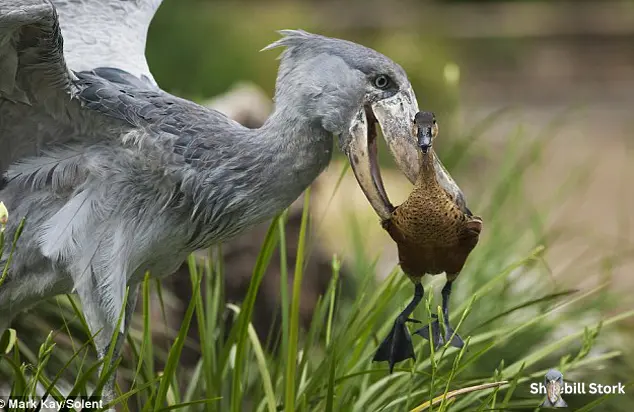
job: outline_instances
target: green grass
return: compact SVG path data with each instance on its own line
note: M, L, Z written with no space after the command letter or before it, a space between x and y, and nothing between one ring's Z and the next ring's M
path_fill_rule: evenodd
M546 370L556 366L568 380L606 382L619 378L610 371L626 359L618 346L616 325L634 315L633 311L604 315L613 302L604 285L592 289L572 290L557 286L543 258L546 248L566 235L545 230L548 206L538 209L528 207L521 190L528 170L538 164L543 144L520 134L509 140L506 159L484 195L470 199L471 208L485 218L484 234L456 283L451 303L452 322L467 344L462 350L444 347L434 352L425 340L414 338L417 360L398 364L390 376L387 365L371 363L372 356L397 314L410 299L414 289L398 267L383 281L376 280L376 251L365 250L363 231L351 216L350 235L357 244L357 257L347 262L333 256L331 285L318 303L311 326L304 331L299 320L300 287L311 247L309 234L315 229L305 205L295 268L282 267L280 348L268 352L268 342L261 342L251 323L255 299L270 258L277 252L286 261L285 213L272 221L255 265L249 289L240 306L226 302L222 292L225 273L219 247L212 250L203 266L189 259L193 294L179 330L170 330L150 313L165 313L169 297L158 282L146 275L141 294L143 316L132 327L125 358L118 365L118 374L130 383L112 403L120 410L258 411L474 411L537 408L543 398L528 393L529 383L541 381ZM32 396L45 393L58 400L97 393L111 370L101 372L75 297L66 296L43 303L18 332L9 329L0 341L0 382L10 382L10 396ZM459 170L457 162L478 150L478 135L485 132L488 119L441 155L451 170ZM630 398L565 397L570 406L589 409L611 405L612 410L628 410ZM426 279L427 298L414 315L424 321L438 311L439 299L435 299L445 276ZM342 265L352 268L355 297L349 300L342 293L340 274ZM182 368L180 358L184 348L198 349L200 356L194 368ZM152 337L163 334L172 342L167 351L153 343ZM198 329L196 342L188 338L193 323ZM289 275L293 281L292 289L286 286ZM232 313L233 322L224 321ZM156 293L158 301L149 298Z
M143 410L179 408L215 410L426 410L431 402L440 410L468 410L536 405L539 399L514 397L513 392L532 379L540 379L549 366L558 366L565 373L605 362L620 355L616 350L590 356L600 330L634 314L629 312L605 319L598 324L578 329L564 337L544 343L544 336L563 322L561 312L588 301L596 291L529 297L516 306L488 317L482 326L469 321L478 301L496 298L496 289L514 273L521 271L529 275L531 266L539 258L544 248L536 248L522 258L501 269L477 289L472 298L454 305L454 317L463 336L468 336L466 347L461 351L445 348L430 357L430 347L424 342L417 342L417 362L408 361L398 366L393 375L388 375L386 365L372 365L370 360L381 336L387 332L400 307L395 298L412 292L397 270L382 284L363 290L344 316L336 316L331 309L337 294L337 283L333 282L318 308L314 323L300 342L298 321L296 316L298 291L295 286L291 296L290 339L287 352L275 356L265 353L256 333L247 320L253 304L254 283L241 308L228 304L229 309L239 314L226 343L220 339L204 340L203 336L214 336L215 330L208 330L203 314L197 311L202 302L200 285L210 285L202 278L222 276L213 270L211 262L201 271L192 266L194 294L162 370L154 369L141 356L152 346L148 336L153 327L146 316L142 338L129 340L137 356L136 375L132 387L116 399L115 404L131 398L142 399ZM14 380L11 396L34 395L37 381L55 398L61 400L63 396L43 370L55 349L50 336L41 347L34 363L23 357L21 342L13 336L2 340L3 362L12 368ZM194 371L179 371L179 356L187 338L187 331L195 313L199 319L202 357ZM87 381L94 379L98 387L104 378L96 376L97 363L76 370L76 378L70 393L91 394ZM271 256L278 228L277 220L271 227L253 276L257 280L267 258ZM541 314L520 322L504 322L531 308L541 308ZM520 336L523 342L511 356L500 357L496 352L507 353L506 346ZM144 299L148 297L152 282L146 277L143 287ZM68 368L86 350L85 346L76 349L76 358L68 361ZM223 312L225 303L209 302L217 313ZM488 373L482 373L492 356L495 363ZM509 381L500 387L486 385L501 381ZM180 378L182 374L190 377L184 384ZM202 371L204 364L213 366L208 370Z

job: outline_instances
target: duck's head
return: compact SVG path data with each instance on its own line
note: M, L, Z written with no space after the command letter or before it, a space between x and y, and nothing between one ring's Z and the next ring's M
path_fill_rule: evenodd
M422 111L416 114L414 120L415 133L417 137L418 144L424 154L426 154L433 144L433 141L438 133L438 127L434 113L430 112Z

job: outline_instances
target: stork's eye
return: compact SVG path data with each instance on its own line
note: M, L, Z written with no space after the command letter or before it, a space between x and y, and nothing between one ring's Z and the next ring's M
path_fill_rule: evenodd
M391 82L390 78L386 75L378 75L374 80L374 86L378 88L383 90L389 87L391 83Z

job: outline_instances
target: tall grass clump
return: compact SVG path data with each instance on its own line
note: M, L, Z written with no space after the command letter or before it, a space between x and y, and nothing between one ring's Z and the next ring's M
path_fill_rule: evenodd
M376 280L375 251L365 251L354 262L333 257L331 283L317 304L310 328L302 329L299 318L300 288L309 256L312 226L306 194L295 267L286 267L285 212L272 221L253 270L251 284L240 306L225 301L222 282L232 273L226 273L218 246L212 249L203 265L191 258L189 262L192 296L178 330L170 330L152 314L165 312L167 296L160 283L147 275L142 285L142 316L134 322L117 374L126 382L111 405L122 411L180 410L199 411L474 411L537 408L544 397L529 393L529 383L541 382L546 371L555 366L568 380L600 382L612 379L606 367L621 361L622 353L612 341L614 325L634 315L634 311L604 315L605 285L580 290L558 286L543 255L555 237L546 229L547 210L527 207L522 189L528 172L539 160L543 141L525 136L521 130L508 140L503 163L481 196L470 196L470 206L486 220L483 236L456 283L452 299L452 322L467 342L463 349L444 347L434 351L426 341L415 339L416 360L400 363L390 375L386 364L371 363L374 352L391 327L391 322L410 299L413 287L397 266L384 280ZM29 325L4 333L0 346L0 396L46 396L59 400L98 393L106 377L98 374L99 365L75 297L63 296L40 305L37 318L31 313ZM276 253L282 257L280 296L282 302L279 343L274 349L257 334L251 322L255 299L269 261ZM451 170L458 169L458 163L478 150L478 138L495 119L494 115L440 154ZM628 403L616 396L566 396L569 406L589 410L610 405L611 410L628 410ZM438 311L439 299L434 298L444 281L444 275L426 280L425 289L432 292L413 316L425 322ZM340 270L343 264L354 268L354 300L342 295ZM193 348L200 354L193 368L182 368L180 358L184 348ZM172 343L167 351L153 344L152 336L166 335ZM350 229L358 244L363 244L363 231ZM195 324L195 340L189 333ZM43 336L36 344L34 336Z

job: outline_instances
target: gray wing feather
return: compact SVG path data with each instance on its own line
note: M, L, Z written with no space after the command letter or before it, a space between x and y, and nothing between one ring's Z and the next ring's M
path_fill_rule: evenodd
M54 215L41 227L41 235L39 239L42 253L56 262L67 262L68 260L77 249L86 239L81 238L87 232L93 232L87 229L90 223L94 221L96 200L90 190L84 190L73 197Z
M16 160L38 154L53 143L59 145L77 136L76 130L98 130L104 124L115 124L114 120L100 120L93 117L79 114L76 93L74 71L100 67L98 74L115 84L136 82L139 87L157 89L144 56L145 40L150 21L160 4L159 0L38 0L0 0L0 176Z
M145 51L147 32L151 21L162 0L52 0L58 11L65 44L64 52L69 66L73 71L85 71L100 67L116 67L140 78L146 78L155 84L145 57Z
M14 164L11 169L7 172L6 177L7 182L10 180L15 182L19 186L33 190L39 190L49 186L54 192L58 193L71 190L86 178L86 169L84 165L87 156L84 151L75 149L71 147L43 151L40 156L28 157Z
M42 137L26 132L16 132L25 126L25 117L35 121L43 117L64 117L59 113L67 113L66 108L71 97L73 76L65 64L61 34L55 9L48 0L0 0L0 149L0 173L6 170L9 164L17 157L31 154L39 148Z
M113 69L108 69L106 76L97 70L77 73L78 80L74 83L78 89L77 97L81 105L104 115L121 120L133 127L130 133L136 144L150 149L156 147L159 154L180 156L185 163L192 164L201 159L203 153L214 152L209 145L222 145L227 143L219 133L230 130L246 130L241 125L219 112L169 94L157 88L149 88L141 80L134 78L128 81L124 72L120 73ZM217 139L211 140L203 138L210 135L217 135ZM113 87L111 81L119 81L118 87Z
M0 0L0 98L29 104L42 103L48 105L57 98L56 91L70 92L70 84L72 76L66 66L63 54L62 38L56 12L50 2L43 0Z

